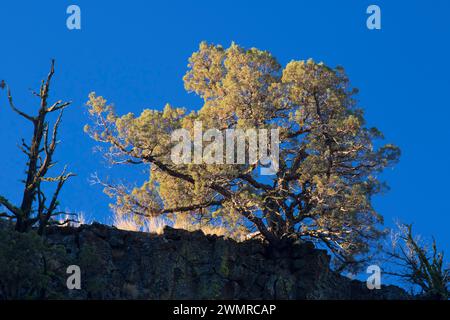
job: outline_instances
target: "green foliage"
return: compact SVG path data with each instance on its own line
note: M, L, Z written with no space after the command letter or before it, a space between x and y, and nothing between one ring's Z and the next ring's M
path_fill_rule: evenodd
M80 250L79 255L75 262L80 268L83 272L82 276L83 282L83 289L91 295L90 298L102 298L104 291L107 286L106 280L102 277L98 276L105 272L104 267L100 262L99 255L95 246L85 244Z
M393 261L400 269L400 271L392 272L388 273L399 277L413 285L417 286L421 289L423 298L447 300L450 298L449 284L450 286L450 265L445 265L444 258L444 253L438 251L435 238L430 245L424 244L419 238L414 236L412 230L412 225L399 225L399 231L394 235L392 245L387 252L389 257L395 261Z
M48 245L43 238L33 231L26 233L20 233L10 228L0 228L0 299L39 299L56 297L54 288L49 286L50 283L55 284L55 279L62 279L63 271L60 267L60 263L64 261L65 251L58 247Z

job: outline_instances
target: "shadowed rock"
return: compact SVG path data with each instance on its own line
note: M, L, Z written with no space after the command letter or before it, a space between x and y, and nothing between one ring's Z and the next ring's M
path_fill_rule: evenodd
M162 235L119 230L115 228L95 223L77 228L70 227L49 229L48 238L51 243L63 245L70 260L80 265L82 274L82 290L73 290L61 289L62 297L80 299L256 299L406 299L411 298L404 290L395 286L384 286L379 290L368 290L364 282L349 279L332 271L330 267L330 258L326 251L317 249L309 242L297 244L275 255L270 254L268 247L258 240L251 240L240 243L220 237L205 235L200 231L192 232L166 227Z

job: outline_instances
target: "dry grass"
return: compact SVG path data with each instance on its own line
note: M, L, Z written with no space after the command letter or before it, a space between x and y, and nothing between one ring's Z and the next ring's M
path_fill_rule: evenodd
M88 222L83 212L76 213L76 216L75 216L71 214L62 214L57 217L56 221L61 224L63 224L62 226L78 227L84 224L87 224ZM62 223L67 222L64 224Z
M183 229L191 232L200 230L206 235L211 235L222 236L232 238L237 241L242 241L246 238L243 236L235 236L231 235L229 230L225 226L219 225L203 225L196 223L194 224L186 215L179 215L172 222L168 219L160 217L148 218L142 223L139 222L129 216L120 215L116 214L113 221L113 225L117 228L123 230L144 232L156 234L162 234L165 227L168 226L178 229Z
M225 227L220 225L216 226L210 225L193 224L185 215L179 215L181 216L177 216L173 225L173 228L182 229L190 231L196 231L201 230L204 234L209 235L225 236L229 236L229 232Z
M165 226L168 225L163 219L158 217L152 218L148 218L142 223L137 221L131 217L126 215L121 215L115 214L113 222L113 225L117 228L122 230L131 231L147 232L149 233L162 234Z
M122 230L131 231L140 231L140 227L134 220L129 217L121 215L116 214L114 218L113 225L117 228Z

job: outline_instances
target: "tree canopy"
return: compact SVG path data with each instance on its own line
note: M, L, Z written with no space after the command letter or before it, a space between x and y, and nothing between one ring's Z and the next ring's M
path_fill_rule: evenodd
M311 239L328 247L342 263L352 263L358 255L368 252L371 243L381 236L382 217L376 212L371 202L372 196L380 192L384 185L376 175L397 161L400 153L397 147L390 144L381 145L375 140L383 138L381 131L366 126L362 110L355 99L356 89L352 88L343 67L334 68L311 60L290 62L283 68L271 53L254 48L246 49L234 44L227 48L202 42L198 50L190 58L187 72L183 79L186 90L200 96L204 103L193 112L167 104L163 109L146 109L138 116L131 113L121 116L117 115L113 107L101 96L91 93L87 105L93 121L84 128L95 140L105 144L105 155L114 164L150 165L149 178L142 186L129 191L122 186L105 184L105 191L116 198L114 207L117 212L145 219L149 217L186 215L192 218L193 223L213 224L218 223L228 226L231 232L258 232L270 243L278 243L284 239ZM171 150L177 143L170 137L175 130L183 128L193 133L195 121L201 121L203 128L215 128L224 134L229 129L277 129L279 133L279 156L278 171L271 176L263 176L258 172L264 164L259 161L242 164L174 163L171 159Z

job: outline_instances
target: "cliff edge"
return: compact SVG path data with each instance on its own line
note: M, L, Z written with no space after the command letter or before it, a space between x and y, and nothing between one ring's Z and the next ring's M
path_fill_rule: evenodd
M258 240L251 240L240 243L221 237L205 235L200 231L192 232L166 227L161 235L120 230L115 228L95 223L76 228L72 227L56 228L50 229L47 236L50 243L55 244L64 249L71 263L78 264L81 270L81 290L59 289L61 297L71 299L408 299L412 298L402 289L395 286L384 286L379 290L368 290L364 282L349 279L330 270L330 258L326 251L315 249L312 243L307 242L295 245L285 252L269 255L267 246Z

